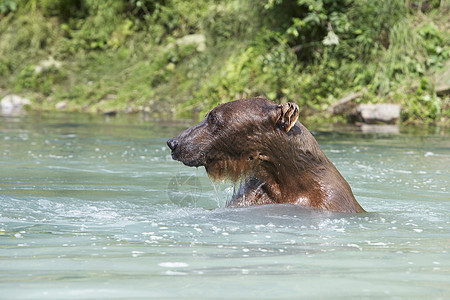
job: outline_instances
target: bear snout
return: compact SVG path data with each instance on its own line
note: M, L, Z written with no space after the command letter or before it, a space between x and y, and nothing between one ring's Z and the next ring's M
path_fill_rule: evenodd
M179 143L177 139L175 138L173 138L169 140L168 139L167 144L171 151L171 155L174 160L181 160L180 158Z
M195 167L204 166L204 157L200 151L194 150L187 147L186 143L181 142L176 137L167 141L167 145L171 150L171 155L173 159L181 162L187 166Z
M174 151L178 145L178 141L174 138L173 138L169 140L168 139L167 143L168 147L172 150L170 151Z

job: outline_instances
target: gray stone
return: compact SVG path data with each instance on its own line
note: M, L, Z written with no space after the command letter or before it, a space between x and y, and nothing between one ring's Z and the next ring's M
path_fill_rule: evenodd
M108 110L104 112L103 111L103 115L108 116L116 116L118 113L118 111L113 109L112 110Z
M434 78L436 93L438 96L442 97L450 95L450 62L447 62L444 67L440 70L433 76Z
M61 101L55 104L55 109L58 110L64 110L67 106L67 101Z
M366 88L365 90L357 92L353 92L344 96L336 102L331 105L328 109L328 112L336 115L340 114L351 113L357 105L354 101L355 100L363 96L363 94L367 92Z
M373 133L392 134L399 134L400 132L399 126L396 124L386 124L382 125L376 124L361 124L360 128L361 132L366 133Z
M356 111L358 118L363 122L369 124L377 123L379 122L391 124L396 122L399 119L400 115L401 106L396 104L390 104L381 103L377 104L361 104L357 106Z
M7 95L1 100L0 105L1 110L2 114L8 115L20 113L25 105L31 105L31 101L28 99L15 95Z
M60 69L62 65L63 64L59 61L57 61L52 57L50 57L46 60L41 61L38 65L35 66L34 71L37 74L41 73L48 70L52 68L55 69Z
M190 34L192 35L187 35L176 40L175 43L169 44L166 49L172 49L175 45L179 46L196 45L196 50L199 52L204 52L206 49L206 39L205 35L201 34Z

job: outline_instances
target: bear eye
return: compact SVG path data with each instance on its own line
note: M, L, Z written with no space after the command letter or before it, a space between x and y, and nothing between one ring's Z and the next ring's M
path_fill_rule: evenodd
M217 119L216 114L212 113L209 113L208 118L208 123L212 125L215 125L217 123Z
M209 113L208 117L207 118L208 125L210 126L211 130L211 132L215 133L216 132L222 128L221 121L219 117L218 117L216 113Z

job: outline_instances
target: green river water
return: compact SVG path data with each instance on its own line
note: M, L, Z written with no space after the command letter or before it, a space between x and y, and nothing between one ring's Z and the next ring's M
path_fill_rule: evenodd
M224 207L232 188L226 183L211 184L203 168L190 168L172 160L165 141L185 129L187 125L122 116L107 118L99 116L61 114L48 116L31 114L20 116L0 116L0 299L350 299L450 299L450 136L439 131L395 134L367 134L359 132L318 131L314 133L322 148L350 184L358 201L369 212L362 214L341 214L321 212L290 205L269 205L235 209Z

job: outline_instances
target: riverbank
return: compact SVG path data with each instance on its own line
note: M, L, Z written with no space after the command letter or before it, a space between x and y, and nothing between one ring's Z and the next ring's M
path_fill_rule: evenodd
M326 111L336 102L347 94L365 91L355 103L392 103L402 105L401 122L448 125L450 112L449 95L437 93L441 82L449 82L449 7L438 1L430 1L427 7L416 7L413 2L395 1L361 1L357 3L342 1L331 4L318 0L318 6L296 3L272 2L253 4L231 1L221 4L205 0L191 3L175 0L162 3L151 1L30 1L12 1L16 6L0 5L0 96L16 94L31 100L30 109L49 111L79 111L91 113L143 112L157 118L199 118L218 103L244 97L263 96L279 102L290 101L298 103L302 110L302 118L313 121L345 122L345 115L332 116Z

